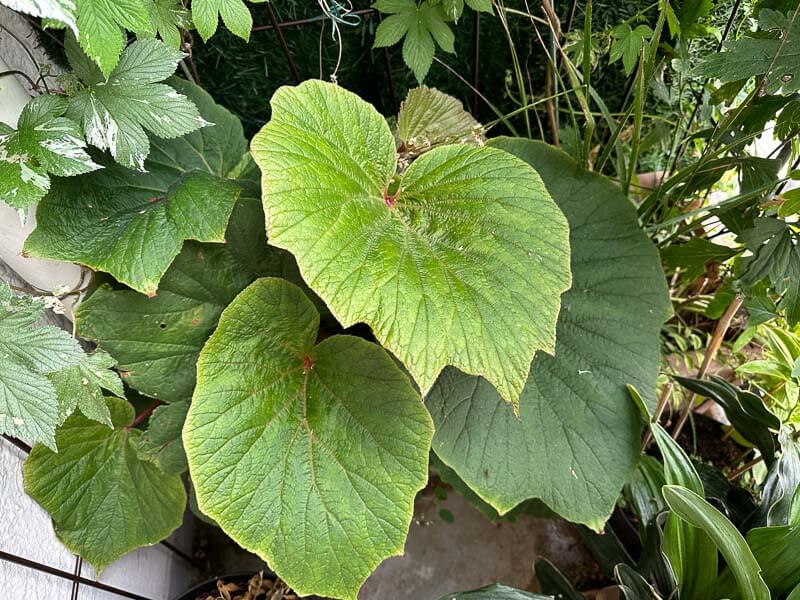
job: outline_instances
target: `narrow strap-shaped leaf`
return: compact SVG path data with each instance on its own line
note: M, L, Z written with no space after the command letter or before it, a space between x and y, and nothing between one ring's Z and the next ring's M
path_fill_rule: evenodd
M665 500L675 514L688 523L704 531L713 541L724 557L736 580L742 596L748 600L771 600L770 591L760 574L762 570L742 535L721 513L697 494L680 486L666 485L663 490ZM703 568L700 564L694 568Z

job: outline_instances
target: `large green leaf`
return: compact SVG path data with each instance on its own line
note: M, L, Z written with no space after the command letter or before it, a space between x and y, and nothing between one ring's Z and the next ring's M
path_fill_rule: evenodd
M541 175L554 199L566 215L571 226L573 286L564 296L558 322L555 357L537 355L520 400L519 419L485 380L447 369L425 400L437 427L433 450L488 502L504 513L526 498L538 497L564 517L600 530L639 454L640 422L637 406L629 399L625 384L634 384L652 408L655 404L655 380L659 367L658 332L667 311L666 287L655 249L640 230L633 208L615 185L598 175L587 173L562 152L539 142L505 139L493 143L529 162Z
M727 518L700 496L689 490L680 486L666 485L663 489L664 497L672 512L691 525L700 529L712 539L724 557L738 585L739 590L743 597L749 600L771 600L770 591L760 574L761 569L741 534ZM694 565L698 568L703 568L702 565Z
M174 140L153 138L150 158L144 164L147 172L138 172L113 164L102 171L75 178L54 180L52 192L40 203L37 213L38 226L26 241L25 249L29 254L54 259L76 262L111 273L116 279L143 293L154 295L165 272L180 251L185 239L213 242L223 241L229 217L243 186L230 179L247 146L238 120L211 100L206 93L188 82L176 86L196 102L205 120L214 120L215 125Z
M399 175L394 140L386 121L370 105L344 89L319 81L308 81L298 86L279 88L272 100L272 119L255 137L251 148L262 172L263 197L270 243L293 252L305 281L327 304L344 327L363 321L371 327L378 340L404 363L425 394L445 365L486 377L506 400L516 403L536 350L553 351L560 295L570 284L567 224L536 173L522 161L500 150L463 145L441 146L422 155Z
M763 34L758 37L746 37L725 43L726 52L713 53L697 66L696 73L704 76L717 78L723 83L747 79L754 76L767 75L765 87L771 93L781 92L787 94L800 90L800 19L793 18L791 12L786 15L774 10L765 8L759 11L759 28Z
M85 356L82 361L75 365L51 374L48 377L55 389L59 400L60 421L63 422L77 407L84 416L112 427L111 418L103 393L105 389L120 397L124 397L124 388L118 373L111 369L117 365L113 357L101 350L97 350Z
M174 139L210 124L200 115L196 106L173 88L161 82L173 74L183 53L155 39L137 40L125 49L116 67L104 77L87 62L69 34L66 39L66 47L70 62L84 87L70 94L67 116L81 123L88 142L102 150L108 150L117 162L132 169L145 170L144 162L151 149L145 130L160 138Z
M51 95L45 95L33 99L22 109L16 131L0 122L0 201L18 209L25 209L46 194L50 186L49 173L61 176L72 176L92 171L100 168L85 151L86 146L78 123L63 117L68 105L66 98Z
M186 503L186 496L180 476L166 476L152 463L138 458L133 445L142 432L129 427L135 415L132 406L123 400L109 397L108 405L115 430L77 414L69 418L55 436L60 452L56 453L40 445L34 447L23 467L25 491L51 514L57 536L70 550L82 556L99 571L133 549L161 541L181 524Z
M158 294L151 298L132 290L116 289L104 284L80 305L76 313L76 327L80 336L95 341L118 361L118 366L128 384L144 394L169 402L190 399L195 383L196 360L204 343L216 326L220 314L239 292L253 280L253 275L242 268L225 246L213 246L187 243L162 280Z
M298 593L354 599L362 582L385 557L401 553L412 514L414 496L427 479L429 445L434 428L412 384L383 349L360 338L338 335L316 344L319 320L316 309L298 287L279 278L264 278L244 290L222 314L218 328L206 344L198 362L198 383L184 429L183 437L200 510L212 518L241 546L260 555Z

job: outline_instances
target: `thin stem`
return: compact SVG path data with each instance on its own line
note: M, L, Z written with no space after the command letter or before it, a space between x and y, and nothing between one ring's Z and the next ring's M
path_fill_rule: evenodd
M154 400L151 404L146 407L142 412L135 417L131 424L125 427L126 431L137 427L148 418L149 418L156 409L160 406L164 404L164 402L160 400Z
M759 455L759 456L749 461L731 473L727 478L729 481L733 481L743 474L748 471L755 466L763 461L763 455Z
M717 323L712 337L702 363L696 375L697 380L703 378L707 373L710 365L716 356L718 351L734 317L743 303L744 298L737 294L723 315ZM673 431L672 435L673 439L677 439L690 415L696 394L692 393L687 397L679 419Z

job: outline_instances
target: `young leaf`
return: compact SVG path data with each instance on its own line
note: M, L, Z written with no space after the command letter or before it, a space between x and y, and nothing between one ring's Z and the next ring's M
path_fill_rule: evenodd
M81 78L85 87L70 96L67 116L81 123L88 142L102 150L108 150L117 162L131 169L145 170L144 162L151 150L145 130L161 138L169 139L179 137L211 124L200 116L194 104L171 87L160 82L173 74L182 53L155 39L137 40L125 49L116 67L102 80L87 70L73 39L68 35L65 42L72 67L79 66L76 72Z
M689 490L676 485L667 485L663 489L665 499L672 512L691 525L700 529L710 537L723 555L735 578L741 595L749 600L771 600L770 591L760 574L761 568L740 533L723 515L700 496ZM699 565L693 565L694 568L704 568Z
M639 227L633 209L616 185L595 174L585 172L565 154L544 144L527 140L502 139L491 143L524 159L540 173L558 206L563 210L571 225L573 286L564 296L558 321L555 357L536 355L520 400L520 414L518 418L486 381L446 369L425 401L436 423L434 451L485 500L504 513L527 498L540 497L552 510L569 519L601 530L616 501L619 492L638 459L641 421L639 411L628 395L626 384L634 384L652 409L655 405L655 379L659 369L658 332L668 310L666 287L656 251Z
M139 436L132 442L140 458L154 462L162 472L169 475L180 474L186 471L188 466L181 436L182 430L189 407L189 401L182 401L158 407L150 416L147 429L143 435Z
M429 0L424 0L419 4L414 0L378 0L373 7L381 12L391 14L383 20L376 30L374 48L392 46L405 37L403 48L404 63L413 71L418 82L422 83L432 64L435 52L434 40L445 52L454 53L454 35L447 24L448 16L442 3L435 4ZM455 12L459 12L456 6Z
M134 408L123 399L109 398L107 402L114 430L76 413L68 419L55 436L60 452L54 452L40 445L35 446L23 466L25 492L50 513L57 537L73 552L83 557L99 571L125 554L139 547L154 544L164 539L181 524L187 497L180 477L164 475L153 463L139 459L133 446L142 432L128 427L134 419Z
M67 332L52 326L35 326L36 322L44 312L44 302L39 300L12 297L7 285L0 282L0 432L19 437L30 442L40 442L51 448L56 449L55 430L63 419L59 413L59 398L53 385L46 376L80 363L84 356L80 346Z
M151 158L145 164L147 172L138 172L114 165L92 175L60 181L37 209L38 226L26 241L25 249L29 254L81 263L111 273L118 280L144 293L154 294L163 275L180 250L184 239L223 241L227 223L244 183L229 180L229 175L239 162L247 146L239 121L227 111L216 105L207 94L191 83L174 81L177 89L188 96L201 110L204 118L213 119L216 124L174 140L153 139Z
M560 295L570 285L567 223L534 170L521 160L500 150L462 145L441 146L422 155L399 177L394 139L385 120L369 104L341 88L321 81L307 81L299 86L279 88L272 100L272 120L253 138L253 155L262 171L263 197L270 243L293 252L305 281L326 303L343 326L365 321L379 341L404 363L425 394L447 364L486 377L507 401L516 403L536 350L552 352Z
M80 46L88 57L97 64L105 77L109 77L118 63L126 41L126 29L139 34L153 33L146 0L77 0L77 23Z
M800 19L791 20L791 13L786 15L764 7L759 13L759 29L763 32L778 33L769 37L746 37L725 43L725 52L711 54L694 69L697 75L716 78L723 83L765 75L767 80L765 88L768 92L789 94L800 90L800 70L797 58L800 53Z
M357 337L335 335L317 344L319 315L299 287L279 278L264 278L244 290L223 313L218 327L203 349L198 364L198 382L182 435L200 510L212 518L241 546L260 555L300 595L314 594L354 600L363 581L384 558L401 553L412 514L414 495L426 484L432 423L410 381L382 348Z
M449 143L474 142L483 138L480 124L463 107L460 101L436 89L423 86L411 90L401 105L397 121L397 134L407 153L418 154L438 145Z
M53 19L65 24L77 35L76 12L75 0L3 0L0 3L10 8L10 9L46 19Z
M86 146L79 125L73 121L63 117L69 103L62 97L45 95L33 99L22 109L16 130L0 123L0 200L13 208L24 209L41 199L49 191L50 183L48 173L60 176L71 176L89 172L100 168L85 151Z
M195 382L196 361L204 343L213 330L224 307L254 279L253 275L243 270L225 246L209 246L187 243L163 278L157 296L151 298L131 290L116 290L107 285L102 286L80 304L74 319L79 336L94 340L116 359L128 385L144 394L168 402L177 402L191 397Z
M221 17L226 27L233 33L248 42L253 23L251 14L243 0L192 0L192 18L195 26L202 39L206 42L217 30L219 18Z

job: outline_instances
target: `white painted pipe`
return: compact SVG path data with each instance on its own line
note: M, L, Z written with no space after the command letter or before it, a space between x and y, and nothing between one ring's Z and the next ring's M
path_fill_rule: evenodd
M80 288L83 280L83 271L79 265L71 263L23 257L22 252L24 241L35 226L35 207L31 208L23 225L16 210L0 202L0 259L4 262L32 287L42 290L53 291L76 290ZM15 127L21 111L31 98L13 74L0 78L0 121ZM64 298L65 315L72 320L72 310L80 296L72 295ZM6 64L0 57L0 72L9 70Z

